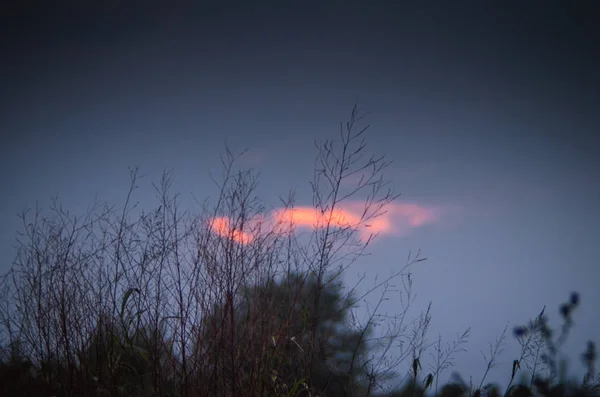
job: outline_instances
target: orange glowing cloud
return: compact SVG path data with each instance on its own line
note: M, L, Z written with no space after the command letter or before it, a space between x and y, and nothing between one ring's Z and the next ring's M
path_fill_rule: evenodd
M212 220L210 224L212 230L217 234L222 237L231 238L235 241L244 244L248 244L253 241L253 237L251 234L238 230L232 229L229 219L222 217L217 217Z
M338 209L324 213L311 207L298 207L294 208L279 211L275 211L275 222L291 224L302 227L316 228L325 227L329 222L330 226L342 228L356 226L360 223L360 217L346 210Z
M299 207L274 211L267 220L274 225L272 230L276 233L282 234L288 231L292 231L296 228L319 229L327 226L337 228L356 228L362 241L366 241L372 234L387 235L406 235L413 229L439 222L443 211L439 208L428 207L413 203L397 203L389 204L382 215L366 221L361 219L362 205L351 203L343 207L324 213L312 207ZM213 219L211 226L212 230L220 236L230 238L242 244L247 244L253 241L253 235L240 230L232 230L228 218L221 217Z

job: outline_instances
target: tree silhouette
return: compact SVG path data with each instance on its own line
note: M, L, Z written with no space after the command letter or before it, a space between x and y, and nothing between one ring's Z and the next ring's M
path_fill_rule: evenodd
M320 284L315 275L293 273L278 281L273 278L260 285L247 285L240 291L235 309L236 333L241 337L235 340L235 346L228 345L225 350L238 352L238 365L243 377L248 376L252 371L253 362L258 359L265 360L268 368L262 370L288 389L301 380L314 391L322 395L333 396L349 395L348 389L352 387L355 393L360 387L362 378L365 374L365 356L370 329L360 330L352 329L349 316L354 303L352 294L344 294L342 283L330 280ZM227 307L216 308L212 317L206 319L206 323L226 325ZM204 339L215 340L211 333L218 330L208 327ZM316 338L311 335L311 329L316 329ZM266 353L262 355L264 346L270 346ZM268 335L263 330L277 331Z

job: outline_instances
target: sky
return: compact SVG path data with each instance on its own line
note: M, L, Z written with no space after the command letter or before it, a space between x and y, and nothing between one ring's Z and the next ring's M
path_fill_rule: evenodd
M194 211L192 195L202 198L216 194L208 172L218 173L225 142L235 151L248 149L240 163L261 172L258 193L272 206L291 189L296 189L297 218L304 228L312 228L310 185L315 156L314 141L339 138L339 123L347 120L355 102L369 114L368 150L393 161L386 173L394 190L402 194L376 227L381 234L346 277L349 284L361 273L386 275L403 264L409 251L419 250L429 259L413 269L416 314L432 300L432 341L440 332L448 341L468 327L472 327L468 350L456 356L456 371L477 381L483 373L482 355L508 323L510 328L536 316L545 304L552 324L559 324L558 306L574 291L580 292L582 303L575 316L576 325L565 348L573 372L581 375L580 355L589 339L599 342L600 316L594 302L600 302L599 282L600 190L596 173L600 166L600 44L597 24L600 14L593 2L383 2L198 2L177 2L113 3L3 10L0 112L0 270L7 271L12 260L19 212L38 203L43 207L56 195L73 212L84 212L95 198L117 204L125 202L130 166L139 166L146 179L137 197L142 206L155 204L150 182L159 180L162 170L172 168L184 204ZM509 334L505 351L489 380L507 383L518 345ZM345 207L340 223L350 222L356 213ZM216 221L215 232L226 225L226 220ZM396 311L393 299L383 310Z

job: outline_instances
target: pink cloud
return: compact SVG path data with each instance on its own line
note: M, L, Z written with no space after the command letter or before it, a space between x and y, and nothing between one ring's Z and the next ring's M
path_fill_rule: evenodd
M411 203L405 203L403 204L397 204L391 205L391 207L388 211L397 216L405 219L411 227L420 227L424 225L438 221L441 211L440 209L430 208Z
M350 203L329 213L323 213L312 207L297 207L290 209L281 209L273 211L266 220L272 225L272 230L277 233L283 233L293 228L315 229L330 226L336 228L357 228L360 238L365 242L373 233L381 236L398 235L407 235L411 230L440 222L443 209L439 207L431 207L413 203L391 203L384 209L385 213L371 220L361 221L362 210L362 203ZM220 236L231 238L243 244L247 244L253 241L253 235L247 232L239 230L233 230L228 219L224 218L215 218L211 223L212 230ZM262 221L257 219L254 223Z
M233 240L243 244L248 244L252 242L255 237L249 233L239 230L233 229L231 225L229 220L225 217L218 217L212 219L210 223L211 229L217 234L223 237L231 238Z

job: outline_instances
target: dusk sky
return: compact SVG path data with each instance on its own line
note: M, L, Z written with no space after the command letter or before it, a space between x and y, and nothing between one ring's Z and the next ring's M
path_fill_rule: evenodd
M536 316L545 304L553 326L559 324L558 306L577 290L582 302L575 315L575 326L566 346L571 372L580 376L583 370L579 357L590 338L600 344L600 190L597 173L600 168L600 14L597 2L491 2L417 2L399 1L198 3L202 6L174 1L158 6L105 6L5 12L2 34L0 125L0 184L3 191L0 208L0 271L9 270L19 221L17 214L37 203L46 208L54 195L71 211L83 213L95 198L122 206L127 192L130 166L138 166L145 176L135 197L145 207L156 203L150 182L158 181L164 168L173 170L184 208L199 212L194 196L200 199L217 194L208 172L218 173L225 140L234 151L249 150L240 163L261 172L258 193L271 207L294 188L298 207L311 206L310 183L316 153L313 141L339 138L339 123L347 120L356 101L367 114L369 151L394 161L386 173L394 190L402 194L383 219L388 225L369 249L372 255L360 260L344 278L351 285L360 273L383 276L405 263L408 252L419 250L429 259L412 270L416 297L413 316L433 301L432 342L440 331L448 341L471 325L472 329L467 351L457 355L455 371L477 382L483 373L482 355L510 321L509 329ZM511 332L499 366L488 379L506 384L519 347ZM390 299L383 310L394 312L397 304Z

